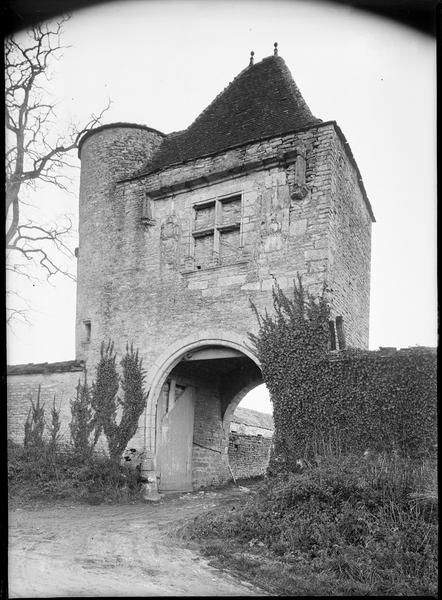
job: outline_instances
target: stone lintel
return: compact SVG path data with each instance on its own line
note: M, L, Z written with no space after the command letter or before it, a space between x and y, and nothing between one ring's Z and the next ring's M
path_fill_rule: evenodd
M239 351L232 349L224 347L218 348L210 348L198 350L194 352L190 352L186 354L182 359L186 361L207 360L226 358L231 358L244 357L245 355Z

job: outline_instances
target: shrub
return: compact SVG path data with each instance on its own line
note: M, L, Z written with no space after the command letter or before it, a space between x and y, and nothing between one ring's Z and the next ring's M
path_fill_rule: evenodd
M133 345L126 347L126 352L121 361L122 370L121 385L123 397L117 396L120 380L116 368L116 355L113 344L109 342L106 346L102 342L100 357L96 372L96 379L92 386L92 406L95 411L95 441L103 430L107 440L110 458L116 469L122 457L124 451L137 429L139 419L145 407L147 396L143 389L145 375L142 365L142 361L139 357L138 351L134 352ZM120 407L121 411L120 421L117 423L117 411Z
M91 503L127 501L136 499L141 487L140 472L125 466L120 467L117 475L109 457L93 452L89 455L86 462L78 460L78 454L68 447L62 451L58 450L54 453L45 452L38 456L22 446L8 440L8 491L11 500L27 503L34 500L50 500L68 498L75 501L83 501ZM57 470L55 474L54 463Z
M264 551L280 557L290 568L292 573L304 573L310 580L327 575L332 589L354 593L391 595L434 594L437 586L437 518L436 465L428 460L413 460L394 457L366 461L357 456L325 457L316 465L300 473L281 473L265 482L255 496L249 497L243 505L222 514L210 513L200 516L193 523L191 536L210 539L216 537L241 543L244 551L263 545Z
M60 409L61 408L57 409L55 403L55 394L53 400L53 405L51 409L51 422L49 428L49 448L50 452L54 453L58 446L60 438L60 429L61 425L60 416Z
M44 446L44 441L43 437L45 422L44 404L40 406L41 392L41 385L38 385L37 398L35 405L31 396L30 401L31 405L28 414L24 427L24 447L31 449L35 452L41 452Z
M103 341L100 350L100 360L96 368L96 376L95 380L92 384L91 404L95 414L94 419L95 443L97 440L103 431L111 447L112 441L115 437L117 405L116 398L119 386L119 380L116 368L116 356L113 343L109 342L106 346Z
M76 398L70 402L72 419L70 424L71 440L73 445L74 451L82 461L86 460L91 454L98 438L91 439L91 435L94 429L95 422L92 410L90 390L87 383L87 378L85 374L85 379L82 385L79 379L76 391Z

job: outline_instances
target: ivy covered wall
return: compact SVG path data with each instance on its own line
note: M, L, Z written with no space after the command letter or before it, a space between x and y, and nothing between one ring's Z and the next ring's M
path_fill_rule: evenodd
M330 312L326 299L327 289L319 299L305 293L300 279L295 287L293 299L288 298L276 284L273 291L274 313L261 315L255 309L259 322L259 334L250 336L261 363L264 381L268 388L273 402L274 434L274 448L270 463L270 472L296 469L299 458L310 458L318 454L339 453L363 453L369 449L375 452L397 452L402 455L414 457L435 453L437 446L437 395L436 348L416 347L399 350L388 348L372 351L353 349L330 351Z
M297 459L327 452L351 452L362 453L368 449L377 452L389 452L396 451L403 455L415 457L434 453L437 447L437 410L436 349L417 347L395 351L364 351L344 350L317 361L309 382L299 387L299 381L292 380L292 392L290 396L274 398L275 440L275 452L272 462L293 464Z

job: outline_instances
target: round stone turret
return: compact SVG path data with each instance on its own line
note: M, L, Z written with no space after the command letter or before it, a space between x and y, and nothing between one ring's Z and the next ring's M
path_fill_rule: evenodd
M128 123L115 123L104 125L88 131L80 140L78 154L81 161L81 182L92 180L92 185L96 184L99 179L103 184L106 179L118 180L130 176L146 163L158 147L166 135L161 132L147 126Z
M82 359L87 359L89 344L97 314L100 314L100 322L106 313L112 280L110 264L115 258L117 239L127 217L121 199L116 200L115 193L118 182L131 176L141 169L152 156L161 143L165 135L159 131L145 126L127 123L115 123L99 127L86 133L80 141L78 153L81 160L81 167L79 205L79 247L76 253L78 258L77 273L77 312L76 335L76 356Z

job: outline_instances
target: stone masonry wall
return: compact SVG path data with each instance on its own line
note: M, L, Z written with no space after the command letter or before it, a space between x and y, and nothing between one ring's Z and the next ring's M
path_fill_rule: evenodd
M90 180L83 179L80 219L80 256L78 272L77 358L97 357L100 341L112 336L118 350L130 339L140 350L150 363L173 342L200 329L215 326L243 334L256 329L256 322L248 304L251 298L261 310L271 305L271 289L275 277L283 289L290 288L297 272L302 273L309 290L318 292L328 275L332 176L329 157L335 142L334 126L328 125L226 152L219 156L200 159L184 166L168 169L143 180L136 180L118 184L113 193L93 189L95 157L87 158L93 137L85 142L81 155ZM235 263L196 270L189 266L193 204L219 196L242 192L242 247ZM144 227L141 221L144 191L204 173L208 176L217 168L232 166L246 158L276 155L298 144L306 146L306 184L309 191L302 200L290 200L290 170L278 167L261 170L153 201L152 214L155 224ZM355 310L350 319L348 307L346 317L364 346L365 318ZM81 342L82 320L91 319L93 337L88 345ZM338 286L332 302L342 306L347 291ZM108 179L113 171L109 168Z
M356 170L348 160L341 138L335 134L332 139L330 158L331 184L330 230L329 237L329 268L328 285L333 291L333 315L342 315L347 345L359 348L368 349L370 300L371 231L371 220L366 208L358 181Z
M255 477L265 475L269 461L272 442L272 438L265 438L261 436L253 436L235 433L230 433L228 454L230 467L236 479Z
M54 394L56 409L60 408L60 416L61 422L60 435L64 443L68 443L70 439L69 424L71 420L70 401L76 394L75 389L82 372L59 372L61 373L9 375L7 382L7 437L18 443L23 443L24 433L24 425L31 405L30 400L31 396L35 404L39 383L41 387L41 404L44 403L46 423L50 423L50 411L53 404Z
M194 426L192 458L192 484L195 489L204 485L218 484L230 479L228 472L225 435L222 427L221 408L221 402L216 387L207 383L203 385L199 382L195 403Z
M118 257L118 248L115 244L116 234L120 227L118 222L109 223L109 218L114 214L113 197L116 181L140 168L151 155L161 142L162 136L158 133L143 128L125 127L105 128L84 140L81 150L81 158L82 162L80 184L79 219L79 248L77 270L76 351L77 355L82 355L88 347L84 319L90 319L92 336L96 338L95 326L98 320L96 310L101 310L104 317L108 311L116 310L114 306L101 302L97 305L95 294L92 305L88 300L89 292L95 292L96 288L100 288L100 293L105 295L111 288L111 275L110 262ZM86 160L89 155L94 155L94 161ZM95 282L90 277L95 277L99 274L99 280Z
M79 380L84 381L83 371L74 371L47 373L17 374L8 374L7 381L7 437L17 443L23 444L24 434L24 426L31 406L30 397L35 404L37 398L38 386L41 385L40 405L45 404L45 420L46 424L44 435L48 436L48 428L51 422L51 409L53 405L54 395L56 409L60 411L60 419L61 425L59 433L60 444L71 444L70 427L72 416L70 403L76 396L76 389ZM129 448L135 448L138 452L143 449L142 422L142 417L137 434L129 441L127 454L130 456ZM98 440L96 447L97 451L107 451L107 443L103 433Z

